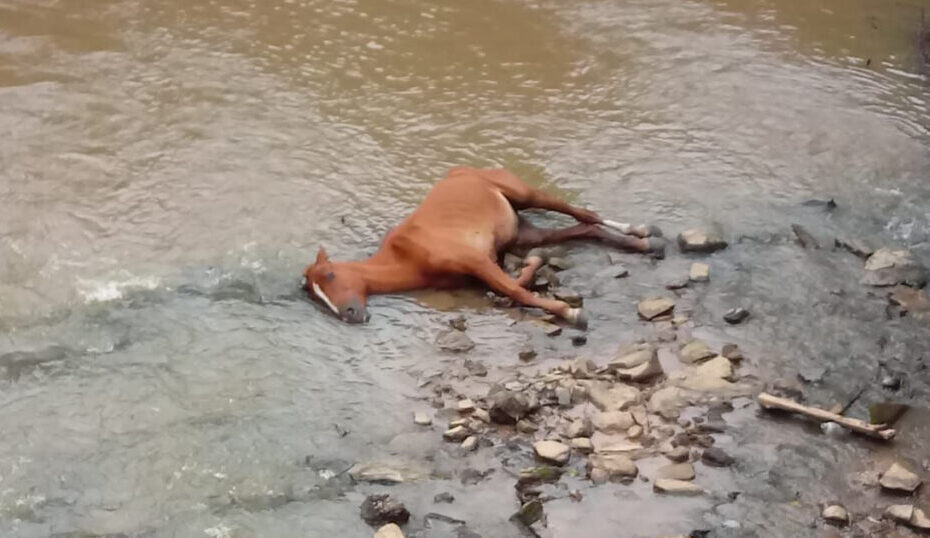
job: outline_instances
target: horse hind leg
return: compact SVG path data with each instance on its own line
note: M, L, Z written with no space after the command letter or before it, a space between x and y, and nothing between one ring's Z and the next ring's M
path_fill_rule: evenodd
M538 247L573 240L585 239L597 241L618 249L628 251L653 255L658 258L664 257L667 241L661 237L640 237L610 233L596 225L590 224L579 224L567 228L557 229L544 229L535 227L524 221L521 221L515 244L520 247L529 248ZM527 255L527 268L531 267L530 262L530 256ZM519 279L523 280L524 274Z

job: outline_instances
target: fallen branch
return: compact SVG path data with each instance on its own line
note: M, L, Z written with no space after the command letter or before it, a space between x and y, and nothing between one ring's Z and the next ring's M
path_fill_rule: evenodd
M799 414L824 422L833 422L855 432L878 439L889 440L893 438L896 432L884 424L871 424L862 420L848 417L817 408L805 406L789 399L777 397L766 393L760 393L758 397L759 404L766 409L778 409Z

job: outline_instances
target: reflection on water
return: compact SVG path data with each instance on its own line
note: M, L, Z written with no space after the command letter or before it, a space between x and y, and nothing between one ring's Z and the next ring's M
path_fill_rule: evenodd
M835 234L908 245L923 259L930 257L927 67L918 49L923 3L868 0L642 2L343 0L71 2L0 0L0 426L0 535L331 536L368 534L356 511L365 489L327 478L355 460L382 455L387 446L417 446L440 476L470 464L442 450L437 434L411 441L410 410L423 396L414 379L424 372L461 367L462 359L438 354L432 342L452 310L468 313L477 358L493 369L515 369L517 351L528 338L538 342L542 361L575 354L568 338L546 339L488 304L480 291L373 298L371 325L350 328L325 315L296 291L300 271L321 243L337 258L365 256L450 165L506 165L531 181L619 219L657 222L671 232L710 219L724 224L734 246L711 259L713 284L691 298L702 338L739 342L760 378L791 377L803 366L828 365L823 385L809 390L814 403L828 406L865 385L862 402L890 398L924 401L930 393L920 362L927 351L927 328L907 318L886 320L883 297L858 286L860 261L831 250L801 251L789 239L789 223L801 223L828 245ZM806 536L812 505L850 490L835 462L856 470L872 461L869 445L835 442L788 421L758 420L748 412L728 443L748 464L741 476L709 475L720 488L746 491L737 503L697 507L680 521L644 521L630 533L681 533L684 525L741 520L736 536ZM642 333L630 304L686 269L691 260L674 256L658 265L622 255L633 276L620 280L597 278L607 261L602 249L582 245L569 252L576 265L561 280L585 294L593 320L585 353L607 355L620 341ZM510 535L511 483L497 478L469 489L447 480L399 488L415 514L429 513L435 490L456 489L458 516L487 537ZM915 462L930 433L919 419L894 446ZM632 512L652 509L647 496L608 487L591 504L624 498ZM751 309L756 321L737 328L719 326L720 313L737 303ZM878 361L908 378L900 394L881 393ZM833 213L800 204L807 198L835 198L840 206ZM575 517L568 503L552 507L554 530ZM606 525L588 518L587 535L604 535ZM764 486L745 478L768 472Z

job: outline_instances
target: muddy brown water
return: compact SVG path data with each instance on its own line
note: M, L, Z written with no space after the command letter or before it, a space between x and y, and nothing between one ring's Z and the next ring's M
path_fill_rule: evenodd
M508 517L517 507L512 482L500 463L525 457L525 447L503 443L464 460L442 446L439 430L417 431L410 412L428 407L417 381L437 370L458 371L464 358L439 353L432 340L450 316L464 312L477 347L467 355L492 369L486 380L462 379L462 390L477 395L518 368L517 351L527 340L537 346L542 366L582 353L603 361L621 343L649 332L635 317L634 302L686 271L691 258L675 253L659 264L621 253L632 275L619 281L600 277L609 253L591 244L571 247L572 268L562 279L584 293L592 319L586 348L574 349L566 334L549 340L472 292L375 298L370 325L351 328L324 314L296 291L300 271L321 243L337 258L364 256L448 167L459 164L508 166L529 181L620 220L654 222L670 233L710 220L723 224L732 247L709 258L713 282L685 294L699 337L744 346L749 370L761 380L792 379L802 368L827 367L822 383L805 387L811 402L828 405L866 388L853 413L880 399L925 403L930 395L928 327L909 318L888 319L883 292L860 287L861 260L828 247L837 234L908 247L930 262L929 76L918 46L925 4L916 0L702 1L341 0L337 1L0 0L0 444L0 536L299 537L368 536L357 510L364 495L385 488L353 485L340 474L350 463L395 453L433 471L437 478L391 488L415 513L411 535L448 536L454 531L421 523L428 511L459 518L482 537L518 536ZM741 462L734 472L699 468L697 481L715 493L704 499L655 500L646 484L586 489L582 504L563 499L546 503L552 536L655 536L708 528L714 536L820 536L819 502L842 500L859 520L896 499L856 486L849 476L901 457L918 469L930 456L928 422L915 414L892 447L829 437L795 420L762 418L750 406L732 413L730 429L717 440ZM802 224L828 248L804 251L790 239L790 223ZM754 314L739 327L723 326L720 315L738 304ZM461 484L465 468L497 470L475 486ZM890 373L904 380L898 392L882 391L879 380ZM837 200L833 212L801 204L811 198ZM451 506L431 503L440 490L457 496Z

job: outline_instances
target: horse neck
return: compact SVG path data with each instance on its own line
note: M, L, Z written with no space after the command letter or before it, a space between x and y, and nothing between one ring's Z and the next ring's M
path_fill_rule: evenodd
M423 286L425 282L419 269L384 253L380 252L365 260L344 263L343 265L356 272L365 283L367 294L379 294L410 290Z

